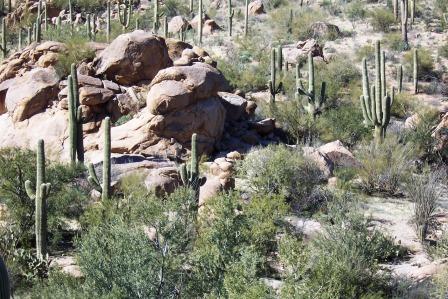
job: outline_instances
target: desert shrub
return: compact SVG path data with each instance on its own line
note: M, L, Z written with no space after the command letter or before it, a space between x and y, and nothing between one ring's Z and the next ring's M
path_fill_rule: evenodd
M189 13L189 8L187 4L188 3L184 1L174 0L167 0L162 4L164 4L161 9L161 12L164 12L167 17L171 18L178 15L188 15ZM213 18L210 14L208 15L212 18Z
M430 250L431 255L437 258L444 258L448 257L448 232L447 230L443 230L441 235L439 239L437 240L436 244L432 250Z
M385 35L383 39L385 45L391 50L400 52L406 50L407 45L403 42L401 35L398 33L389 33Z
M368 44L363 46L362 46L356 50L356 58L360 63L364 57L365 57L370 64L375 58L374 46L370 44Z
M219 69L229 82L232 87L247 91L260 90L266 88L270 70L269 66L270 60L270 48L268 44L258 36L254 36L243 39L238 39L236 48L230 50L226 59L218 59L218 65Z
M391 108L391 113L392 115L400 118L404 118L409 116L417 110L418 106L417 100L414 96L407 93L401 92L403 93L399 93L395 94L394 100L393 104Z
M339 167L334 170L334 176L337 177L337 187L342 190L350 190L352 187L352 180L356 178L357 172L358 171L354 168L348 167Z
M438 122L438 112L429 110L422 109L418 115L418 117L413 129L405 131L403 138L404 142L408 143L412 149L413 155L424 161L431 162L437 162L442 158L444 154L437 151L435 147L435 139L431 136L433 128Z
M440 299L444 299L447 297L448 293L448 269L445 268L435 275L432 280L434 287L432 291L432 296L434 296L430 298Z
M346 6L345 11L347 18L352 22L365 19L367 13L364 7L364 3L360 1L354 1L352 2L351 2Z
M326 227L324 232L310 242L308 246L304 247L299 240L289 237L281 239L279 251L280 261L285 265L285 273L284 284L281 290L282 298L358 298L369 295L375 298L383 298L388 288L388 273L380 270L379 262L394 258L399 250L398 246L394 245L391 239L375 229L371 230L369 221L364 220L362 215L351 213L342 216L342 221L338 221Z
M438 52L439 56L443 57L444 58L448 58L448 44L445 44L443 45L438 48Z
M388 32L390 31L390 27L395 23L395 18L391 10L386 9L382 8L377 8L372 11L370 17L371 17L370 22L374 30L384 32Z
M308 195L316 184L322 179L321 172L317 167L315 163L303 157L300 151L295 149L289 149L282 145L277 146L270 146L250 152L239 167L239 174L247 180L247 186L257 193L279 194L292 201L299 202L304 197Z
M438 205L438 201L441 194L440 183L442 173L438 172L434 172L425 175L415 176L411 177L408 184L406 184L406 190L409 197L414 204L414 218L417 234L422 241L424 241L429 228L433 219L434 213Z
M193 279L191 283L192 291L197 295L192 297L226 297L239 292L249 294L263 294L262 298L266 298L269 293L268 288L260 283L259 278L265 267L267 253L274 250L278 222L285 215L286 207L282 197L276 196L268 196L258 195L250 199L248 203L241 202L238 192L228 194L222 194L210 200L205 206L199 222L199 228L201 232L198 236L191 258L193 267Z
M71 2L74 8L77 9L90 12L98 12L104 9L106 5L107 0L72 0ZM53 0L54 5L59 8L62 9L68 9L69 5L68 6L69 2L66 0Z
M361 188L368 194L375 192L385 193L389 195L394 195L398 193L401 183L407 179L412 167L412 157L410 147L398 142L396 137L391 136L382 143L378 144L374 141L362 147L357 151L356 156L361 165L359 172L359 176L361 180Z
M316 124L320 139L325 142L330 142L336 140L340 140L345 144L351 146L355 145L358 141L371 137L371 130L362 125L363 121L363 116L360 107L354 105L350 103L349 104L345 104L338 107L326 110L322 116L318 118Z
M430 51L423 48L418 48L418 75L419 79L427 79L436 77L436 74L434 72L434 60ZM403 65L405 69L404 72L410 76L412 76L413 72L413 51L409 51L404 54L403 59Z

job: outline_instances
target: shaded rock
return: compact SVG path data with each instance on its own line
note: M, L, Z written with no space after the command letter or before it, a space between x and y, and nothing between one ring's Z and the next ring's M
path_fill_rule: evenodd
M176 34L177 33L187 30L190 26L189 22L183 17L181 16L175 16L169 21L168 26L168 32Z
M299 61L303 61L307 59L308 53L311 52L313 57L321 57L325 60L323 51L323 47L314 39L309 39L304 41L299 41L295 44L290 45L286 45L282 47L282 51L283 57L286 62L295 65Z
M219 178L215 177L210 177L212 178L207 178L205 184L200 187L199 200L199 206L203 206L208 200L219 194L219 192L223 189L220 181Z
M248 7L249 13L249 15L256 15L265 14L264 6L262 1L260 0L257 0L250 2Z
M100 76L104 75L109 79L123 85L130 85L145 80L152 80L160 70L169 66L172 64L164 39L150 33L140 30L118 36L108 47L101 52L94 62L94 66L96 70L96 75Z
M302 149L304 156L305 157L311 160L316 163L316 164L326 178L329 178L333 173L334 168L334 164L332 160L325 154L317 150L312 147L302 147Z
M352 153L346 148L344 146L338 139L336 141L328 143L317 148L318 152L325 154L332 161L335 166L350 167L359 167L360 163L356 160Z
M236 120L234 121L241 119L246 116L247 101L243 98L237 95L231 93L225 92L218 92L218 94L224 107L226 110L226 119L229 120Z
M196 15L190 22L190 26L195 30L197 30L199 21L199 15ZM208 20L210 19L208 15L203 13L202 16L202 24L204 24L206 20Z
M57 99L59 78L55 70L51 68L36 68L24 74L24 76L15 78L8 89L5 100L7 111L13 115L14 122L22 121L45 109L51 101Z
M275 128L275 119L273 118L268 118L254 123L250 123L250 125L249 127L253 129L258 133L261 135L268 135L273 132L274 132Z
M93 106L105 103L112 99L114 95L114 93L108 89L95 87L91 86L84 86L79 89L79 98L80 102L82 105Z
M208 35L215 33L217 31L222 31L222 29L216 22L216 21L209 19L210 20L206 20L203 25L203 34Z
M175 191L176 188L182 184L177 167L166 167L152 170L148 175L145 180L145 185L147 189L154 192L157 196L161 196L165 195L170 194Z
M189 44L176 39L168 38L165 41L168 48L168 54L171 60L174 61L180 58L183 54L185 50L190 49L193 47Z
M319 21L314 23L310 26L310 30L312 31L312 37L317 39L322 38L329 38L327 37L335 38L343 36L338 26L328 23Z

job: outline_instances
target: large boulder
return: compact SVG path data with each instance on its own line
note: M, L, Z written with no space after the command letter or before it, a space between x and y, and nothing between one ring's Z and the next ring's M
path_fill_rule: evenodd
M108 79L123 85L131 85L143 81L149 81L153 79L158 72L162 69L170 66L173 63L169 57L167 47L163 38L141 30L136 31L118 36L107 48L103 50L95 60L93 64L97 76L104 76Z
M53 68L36 68L24 74L24 76L15 78L11 84L6 94L5 103L7 111L11 114L14 122L19 122L29 118L35 114L43 111L49 104L53 100L57 99L59 78L56 72Z
M324 22L319 21L312 24L311 23L310 29L312 33L312 37L317 39L322 38L337 38L342 36L342 34L338 26L325 22Z
M323 145L316 149L320 152L324 154L332 161L335 166L348 167L359 167L360 164L349 150L343 145L341 141L337 140Z
M250 15L257 15L264 14L265 12L263 2L260 0L257 0L250 2L248 6L249 14Z
M181 16L175 16L169 21L168 26L168 32L176 34L183 31L187 30L190 26L189 22L183 17Z
M291 64L295 64L301 60L305 60L311 51L312 57L320 57L325 60L323 52L323 47L314 39L309 39L304 41L298 41L296 44L286 45L282 47L282 51L283 57L286 62Z
M246 113L247 101L242 97L238 96L238 95L226 92L218 92L218 94L221 99L221 101L224 106L226 110L226 119L228 120L232 120L236 121L246 117Z
M214 68L209 65L202 63L196 63L191 66L176 66L161 70L153 80L151 84L151 88L147 96L147 105L152 114L156 115L161 114L161 115L180 110L203 99L206 99L217 94L220 91L224 91L228 89L228 83L222 74Z

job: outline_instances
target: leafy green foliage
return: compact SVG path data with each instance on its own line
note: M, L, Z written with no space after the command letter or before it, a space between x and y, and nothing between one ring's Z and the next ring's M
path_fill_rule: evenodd
M424 79L431 78L435 76L434 71L434 60L431 53L428 49L422 48L418 48L418 75L419 79ZM413 51L409 51L404 54L403 59L403 63L405 74L413 74Z
M388 32L390 31L391 27L395 22L395 18L391 10L387 9L379 8L375 9L371 12L371 17L370 22L373 27L375 31Z

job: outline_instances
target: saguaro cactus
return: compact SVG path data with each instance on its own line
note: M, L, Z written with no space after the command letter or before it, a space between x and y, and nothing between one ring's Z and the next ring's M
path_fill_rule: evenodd
M0 298L5 299L9 299L10 297L10 290L9 277L7 269L5 264L1 256L0 257Z
M413 80L414 90L414 94L417 94L418 92L418 51L419 50L415 49L413 51Z
M408 27L407 29L408 21L408 0L401 0L401 26L402 40L404 47L404 48L406 51L409 47L408 38L407 32L408 34Z
M84 154L83 139L82 122L83 124L82 115L82 109L79 104L79 94L77 74L76 65L72 63L71 68L71 75L68 76L68 89L69 127L70 156L72 165L76 164L76 160L81 163L85 162L84 161Z
M197 135L198 134L194 133L191 138L191 161L188 165L184 163L180 166L179 173L184 186L186 186L194 190L198 199L199 195L200 186L205 182L205 178L199 176L199 161L197 151Z
M202 44L202 40L203 26L202 22L203 14L202 15L203 9L203 4L202 0L199 0L198 17L198 43L201 44Z
M248 25L249 14L249 10L248 8L249 4L249 0L245 0L245 23L244 32L246 37L248 34L248 29L249 23Z
M271 54L271 77L268 83L269 90L270 94L270 99L271 103L275 103L275 97L282 89L282 82L280 82L277 86L276 82L277 72L276 62L277 64L276 57L276 49L272 47Z
M165 14L163 13L159 13L159 0L154 0L154 15L153 30L156 34L157 33L159 28L160 28L160 23L159 19ZM167 22L166 25L164 26L167 26Z
M102 193L102 200L106 200L110 198L111 180L111 139L110 130L111 126L109 117L104 118L104 140L103 153L104 155L103 160L102 181L102 185L100 182L94 168L93 164L89 162L88 169L89 175L88 180L94 187L97 190Z
M228 0L228 10L229 28L228 27L229 36L232 36L232 28L233 24L234 10L232 7L232 5L231 0Z
M2 58L5 59L7 55L7 49L6 32L6 22L4 17L2 20L2 26L1 24L2 31L1 40L1 44L0 46L2 54Z
M107 2L106 13L106 36L107 42L110 42L111 28L111 13L110 2Z
M121 24L123 27L123 31L129 27L132 14L132 5L131 0L124 0L123 2L124 8L122 8L120 3L118 4L118 8L119 20Z
M398 93L400 93L402 92L403 82L403 66L400 64L397 68L397 75L398 89Z
M385 61L381 57L380 41L377 41L375 49L376 86L369 87L369 83L367 65L367 61L365 57L363 60L362 70L363 88L363 93L360 97L361 106L364 118L365 125L370 126L374 126L374 136L378 143L382 142L386 134L386 130L390 120L391 102L391 98L386 92L383 98L381 96L385 88L382 87L382 80L381 75L383 66L380 63Z
M396 22L398 19L398 0L393 0L393 12Z
M413 26L414 22L415 16L416 0L411 0L411 12L410 10L411 23Z
M35 200L35 227L36 241L37 257L42 260L45 256L47 252L47 245L46 241L47 231L47 198L50 192L51 187L51 183L45 183L45 162L44 141L39 139L37 146L37 164L36 187L33 191L31 181L25 181L25 188L28 196L33 200Z
M167 16L164 16L164 37L167 38L168 38L168 33L169 35L168 28L168 20Z
M321 84L320 96L317 98L315 87L314 65L312 53L310 51L308 54L308 90L306 91L301 80L299 80L299 86L297 89L297 93L306 97L307 99L307 104L305 108L314 118L322 112L322 109L326 101L326 82L323 81Z

